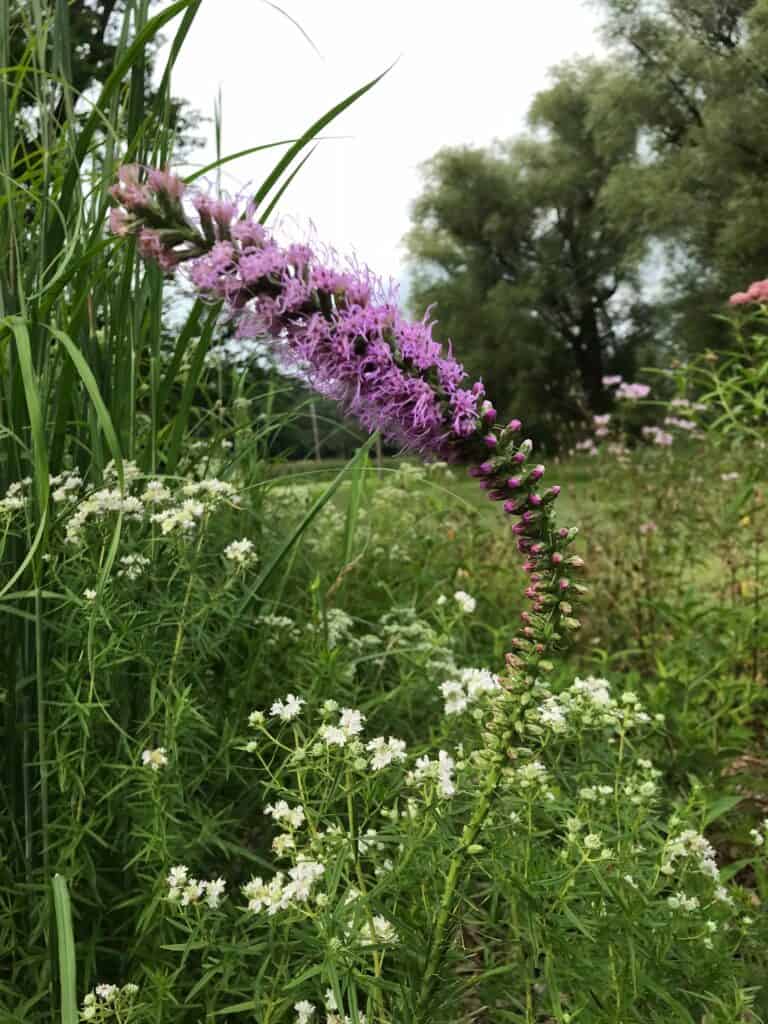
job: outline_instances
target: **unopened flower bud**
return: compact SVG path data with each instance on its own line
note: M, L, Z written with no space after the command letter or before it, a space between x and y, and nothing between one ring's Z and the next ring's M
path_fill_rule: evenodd
M565 627L571 630L577 630L581 627L581 623L578 619L571 617L564 617L562 621Z
M562 563L565 557L559 552L554 552L551 558L552 565L558 565Z
M483 439L486 446L490 448L496 448L498 441L495 435L488 433Z
M489 461L485 461L478 467L482 475L490 475L493 473L494 469L493 463Z
M538 464L530 471L529 478L534 481L541 479L545 472L545 468L542 464Z
M532 493L528 499L531 505L535 507L541 506L543 502L542 497L536 493Z
M566 578L561 578L558 582L558 589L562 591L567 590L570 586L570 580Z
M513 476L513 477L508 478L507 483L508 488L515 489L520 487L522 482L520 477Z
M512 432L516 432L520 430L522 426L522 422L518 419L514 418L507 423L507 429Z
M575 555L568 558L567 560L567 564L575 568L582 568L585 564L584 559L579 556Z

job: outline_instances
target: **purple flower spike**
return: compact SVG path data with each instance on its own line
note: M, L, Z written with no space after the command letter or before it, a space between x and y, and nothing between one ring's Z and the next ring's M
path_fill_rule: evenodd
M477 463L468 471L508 514L523 514L513 528L520 554L531 553L525 568L530 571L534 557L549 568L530 577L541 581L541 595L534 584L527 591L536 612L558 605L551 591L569 586L555 574L557 539L572 540L577 530L557 529L548 505L560 491L559 486L512 501L507 494L540 479L545 467L537 466L525 477L502 477L512 463L522 465L534 449L530 438L513 445L510 436L523 428L520 419L511 419L497 437L493 429L498 417L481 381L466 385L466 373L450 349L434 340L429 312L420 320L408 321L401 311L395 291L358 264L339 270L308 244L279 244L256 218L253 205L198 192L171 173L129 165L122 168L110 193L119 205L109 213L110 226L115 235L136 237L140 255L170 275L182 268L199 299L222 303L233 321L236 339L255 339L272 348L292 376L300 375L315 391L335 401L369 431L380 431L385 439L426 458ZM522 671L535 670L537 656L557 633L537 621L526 622L528 638L516 637L511 643L527 653L507 663ZM616 397L643 398L648 385L623 385ZM499 454L483 462L489 449Z

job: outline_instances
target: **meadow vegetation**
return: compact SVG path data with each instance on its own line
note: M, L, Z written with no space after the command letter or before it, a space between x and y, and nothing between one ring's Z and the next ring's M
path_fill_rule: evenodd
M146 4L132 5L115 43L114 69L86 104L75 92L67 61L65 7L1 3L0 51L20 10L28 43L13 64L0 52L0 243L10 259L0 263L0 627L3 637L0 880L0 1021L4 1024L166 1024L637 1023L744 1024L768 1020L768 767L764 738L766 667L766 316L761 289L734 297L732 349L678 366L648 386L608 377L611 411L594 416L588 436L544 469L518 421L498 417L482 386L463 387L459 364L433 343L427 321L408 322L368 271L325 267L309 246L282 246L262 228L313 138L371 82L290 144L255 197L240 205L164 170L174 153L169 71L200 4L179 0L152 17ZM279 459L274 441L293 416L274 399L300 376L366 428L351 460L319 466ZM236 331L279 353L281 369L262 374L207 359L210 349ZM144 90L145 49L172 22L171 61L155 93ZM169 339L164 298L178 287L187 293L186 321ZM42 147L31 147L20 97L36 96ZM377 458L377 432L404 456Z

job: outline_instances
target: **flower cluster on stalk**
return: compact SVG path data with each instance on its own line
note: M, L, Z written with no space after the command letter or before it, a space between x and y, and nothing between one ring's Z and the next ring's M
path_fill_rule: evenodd
M581 588L570 576L582 563L565 555L576 530L555 529L552 505L561 490L557 485L540 492L543 465L527 468L533 442L516 440L522 424L515 419L500 429L496 427L497 414L480 381L465 387L466 373L450 351L434 340L428 313L420 322L405 319L394 297L365 267L340 270L325 264L309 244L280 245L259 221L253 203L242 204L196 192L185 206L186 183L169 172L126 165L111 192L119 207L111 211L110 222L114 234L136 236L141 255L168 273L182 265L197 294L223 303L236 320L238 338L270 338L286 366L302 375L315 390L336 400L368 429L426 457L480 464L471 470L491 498L503 502L504 513L516 519L513 529L531 579L526 593L533 603L507 661L511 669L540 662L547 645L558 640L559 619L569 629L580 625L571 615L570 595Z

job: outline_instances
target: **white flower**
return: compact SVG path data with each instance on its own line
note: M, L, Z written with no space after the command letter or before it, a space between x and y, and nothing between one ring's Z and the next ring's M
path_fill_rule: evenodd
M296 1024L308 1024L314 1015L315 1013L315 1006L307 1000L302 1000L294 1004L294 1009L297 1015Z
M468 706L468 699L463 686L458 680L449 680L444 682L440 686L440 690L444 700L444 711L446 715L462 713Z
M254 544L247 538L233 541L224 549L224 554L225 558L239 566L245 566L251 564L257 560Z
M361 945L382 944L394 944L398 942L398 936L396 931L392 924L384 917L380 915L375 915L370 922L366 922L361 931L358 940Z
M153 771L158 772L160 768L165 767L168 763L167 751L165 747L159 747L152 749L145 749L142 753L141 758L143 766L149 766Z
M458 590L453 594L454 599L459 606L460 610L463 614L472 614L476 608L476 600L469 594L462 590Z
M181 893L181 905L188 906L198 902L202 897L206 888L206 882L191 877L187 882Z
M113 1001L118 992L118 986L111 984L100 984L95 987L95 992L97 996L105 1002L109 1003Z
M388 740L378 736L367 743L366 748L371 754L370 767L375 771L385 768L394 762L403 762L406 756L405 752L406 746L405 742L390 736Z
M264 813L278 822L285 823L291 828L295 829L301 827L305 820L305 813L302 805L291 808L285 800L281 800L267 806Z
M289 693L286 697L284 701L280 700L274 702L270 709L270 714L286 722L290 721L297 717L300 713L302 705L306 702L304 699Z
M347 742L362 732L365 716L358 710L342 708L340 714L339 726L323 725L319 731L320 737L329 745L345 746Z
M272 848L278 857L284 856L287 850L295 849L295 841L293 836L289 833L281 833L273 839Z
M591 833L584 837L584 847L589 850L594 850L599 849L602 845L602 840L599 834Z
M264 724L265 718L264 713L258 710L253 710L248 717L248 725L255 728Z
M140 496L140 500L146 504L160 504L171 499L172 495L162 482L158 480L151 480L146 483L144 491Z
M167 883L171 889L177 889L185 885L188 878L188 868L183 864L172 867L167 877Z
M118 577L124 577L133 580L138 579L142 574L144 570L150 563L150 559L144 556L137 554L130 554L121 558L120 563L124 567L117 572Z
M437 606L440 607L444 606L447 602L447 597L443 594L437 598L436 603Z
M438 756L438 768L437 772L438 790L441 796L448 798L454 796L456 791L453 776L455 765L454 759L450 757L446 751L440 750Z
M265 908L270 916L286 906L287 902L283 895L283 880L285 875L278 873L269 883L264 883L261 877L255 877L243 886L242 891L248 902L248 909L252 912L257 913Z
M226 887L226 882L223 878L219 877L214 880L205 883L205 901L211 909L215 909L219 906Z
M291 879L284 889L284 899L305 902L310 898L312 885L324 874L325 868L323 864L315 861L307 860L301 860L288 873Z
M87 588L84 592L83 596L86 600L90 602L95 600L97 596L97 591L91 588Z

